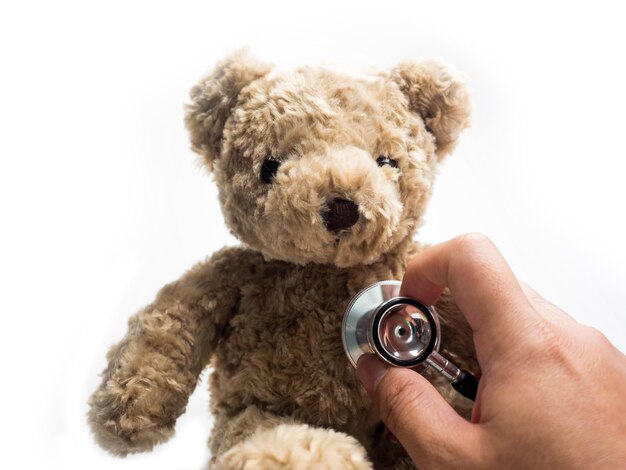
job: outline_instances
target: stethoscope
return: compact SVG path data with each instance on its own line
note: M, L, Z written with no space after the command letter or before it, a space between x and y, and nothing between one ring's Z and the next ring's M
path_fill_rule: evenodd
M399 296L401 282L390 280L376 283L362 290L352 299L345 313L342 326L342 334L344 349L354 368L362 356L369 354L376 355L391 366L409 368L420 373L430 366L448 379L455 390L471 400L475 400L478 384L477 378L469 371L459 368L448 359L439 354L440 336L440 327L437 313L434 307L427 307L413 298Z

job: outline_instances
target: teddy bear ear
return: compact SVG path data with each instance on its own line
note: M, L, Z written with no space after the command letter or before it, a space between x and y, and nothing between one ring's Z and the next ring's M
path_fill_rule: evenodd
M410 109L421 116L429 130L434 135L436 142L436 154L440 159L452 151L462 130L470 126L471 104L469 93L464 79L453 67L438 59L426 58L420 60L402 62L392 69L391 77L398 85L403 93L407 96Z
M186 112L185 123L191 137L192 149L203 157L210 171L212 169L214 160L219 157L221 150L221 143L224 126L233 108L242 89L254 81L264 76L271 70L271 66L254 59L243 49L222 60L209 75L192 88L190 93L191 103L186 106Z

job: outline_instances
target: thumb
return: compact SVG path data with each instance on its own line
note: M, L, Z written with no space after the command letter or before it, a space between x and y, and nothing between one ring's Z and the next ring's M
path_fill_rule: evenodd
M472 459L473 450L477 449L477 428L457 414L430 383L421 375L410 369L390 367L373 355L367 355L360 360L357 367L357 373L368 393L372 396L384 423L399 441L419 468L441 467L446 468L467 465Z

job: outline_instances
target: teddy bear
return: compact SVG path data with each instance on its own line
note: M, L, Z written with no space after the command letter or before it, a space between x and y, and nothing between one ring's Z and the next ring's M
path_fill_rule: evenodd
M209 75L192 88L185 118L193 149L212 174L219 190L219 200L228 229L242 242L238 246L222 248L159 291L154 301L129 319L127 335L109 350L100 386L89 399L88 419L98 444L116 456L149 450L170 438L202 371L211 365L210 388L214 423L209 443L212 469L326 468L330 469L415 468L407 455L383 423L342 348L341 321L350 299L365 287L380 280L401 279L410 259L426 247L415 239L440 163L454 148L462 130L470 125L471 103L465 79L443 60L427 58L403 62L386 71L328 66L278 69L240 51L221 61ZM479 372L470 329L448 292L437 303L442 333L441 351L462 367ZM452 391L444 378L426 371L426 375L460 414L468 418L473 403Z

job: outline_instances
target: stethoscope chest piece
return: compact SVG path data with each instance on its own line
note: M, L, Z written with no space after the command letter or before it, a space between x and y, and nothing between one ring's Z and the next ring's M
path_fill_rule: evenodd
M345 351L350 361L355 367L362 356L370 354L375 355L392 366L410 368L421 373L430 365L449 379L455 389L468 398L475 399L477 381L470 372L460 369L438 353L440 341L440 327L437 313L434 307L428 307L416 300L408 297L400 297L399 293L401 282L392 280L375 283L362 290L352 299L345 313L342 326L342 338Z

